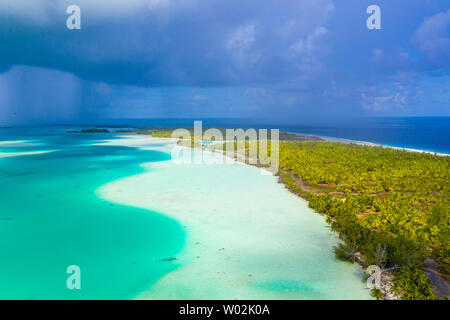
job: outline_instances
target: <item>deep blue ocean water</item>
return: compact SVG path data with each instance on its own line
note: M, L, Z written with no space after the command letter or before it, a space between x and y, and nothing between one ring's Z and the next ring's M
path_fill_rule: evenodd
M325 123L313 125L287 126L280 127L280 130L301 133L305 133L328 137L333 137L352 140L370 142L390 146L423 150L450 154L450 117L417 117L409 118L371 118L361 119L357 121L345 121L333 123Z

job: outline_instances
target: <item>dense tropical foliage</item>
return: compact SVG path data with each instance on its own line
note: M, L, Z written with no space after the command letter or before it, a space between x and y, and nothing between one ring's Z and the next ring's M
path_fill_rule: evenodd
M279 179L293 192L307 199L310 206L326 217L333 230L338 232L342 241L334 250L338 258L353 262L357 261L364 266L377 265L393 274L392 292L403 299L435 299L429 280L421 268L424 257L430 257L447 265L450 261L449 227L450 205L450 157L411 152L390 148L345 143L318 141L280 141L279 146ZM255 148L260 160L258 141L245 141L245 154L247 162ZM372 290L373 295L380 299L380 290ZM228 142L214 147L225 150ZM183 141L187 145L194 145L193 141ZM270 157L270 140L268 149Z
M294 142L280 144L280 176L289 188L309 200L309 205L317 211L325 215L334 230L338 231L344 243L334 249L339 258L356 261L355 254L361 254L359 261L367 266L373 264L394 270L394 287L401 298L416 299L428 299L433 297L428 279L419 268L424 256L432 256L448 263L450 250L448 240L449 232L450 184L450 158L427 154L414 153L388 148L329 142Z

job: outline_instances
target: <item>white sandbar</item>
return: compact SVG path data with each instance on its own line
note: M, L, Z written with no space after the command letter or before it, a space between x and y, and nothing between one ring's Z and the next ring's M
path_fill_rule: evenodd
M176 256L177 260L168 263L179 263L179 268L164 277L137 297L139 299L370 299L369 291L362 280L362 272L359 266L337 260L331 250L337 242L337 235L331 232L323 217L308 208L307 202L291 193L271 175L262 175L259 169L242 163L226 164L177 164L172 160L145 164L147 172L110 183L99 189L98 194L108 201L156 211L175 219L185 228L187 238L184 250ZM155 139L145 136L128 136L124 139L110 140L106 144L139 147L169 152L175 143L167 139ZM224 157L219 154L207 153L207 157Z

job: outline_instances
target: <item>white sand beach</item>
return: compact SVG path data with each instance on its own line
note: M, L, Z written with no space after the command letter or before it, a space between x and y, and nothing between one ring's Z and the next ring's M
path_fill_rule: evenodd
M387 145L364 141L353 140L341 138L331 137L319 135L312 135L314 136L323 139L324 141L337 142L346 143L350 143L368 146L388 148L410 152L419 153L431 154L433 155L446 157L450 156L450 154L446 153L442 153L424 150L419 149L411 148L400 147ZM308 134L304 134L292 132L287 132L295 135L308 136Z
M135 298L140 299L372 299L362 279L362 269L357 265L339 261L335 258L332 248L338 242L337 235L331 232L324 218L308 207L307 202L291 193L271 175L262 175L259 169L242 163L224 164L178 164L173 160L144 164L147 172L109 183L98 189L97 194L105 200L126 205L157 211L170 217L182 224L186 233L185 249L167 263L174 263L180 266ZM121 139L110 140L105 144L136 147L161 151L169 153L176 143L171 139L154 139L148 136L126 136ZM205 157L224 157L220 154L206 152Z

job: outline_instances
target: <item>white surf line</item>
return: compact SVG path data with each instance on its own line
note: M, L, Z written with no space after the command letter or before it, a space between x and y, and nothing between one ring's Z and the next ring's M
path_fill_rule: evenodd
M0 141L0 146L15 145L19 144L28 143L31 141L29 140L9 140L4 141Z
M39 146L43 145L43 143L38 141L39 140L7 140L5 141L0 141L0 147L3 148L22 147L35 146Z
M41 150L43 151L39 151L21 152L1 153L0 154L0 158L16 157L21 156L33 155L44 154L54 152L58 150Z
M354 143L354 144L370 146L377 147L389 148L399 150L403 150L408 152L423 153L435 155L440 156L450 156L450 154L446 153L442 153L431 151L411 148L392 146L365 141L354 140L341 138L309 134L293 132L288 132L286 133L297 135L318 137L323 139L328 142Z

